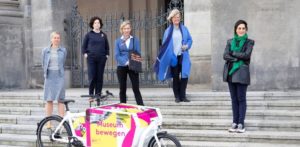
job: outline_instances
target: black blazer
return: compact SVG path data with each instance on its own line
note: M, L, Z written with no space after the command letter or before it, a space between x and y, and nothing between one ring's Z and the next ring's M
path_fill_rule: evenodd
M230 51L232 38L227 41L227 43L223 56L224 61L225 59L225 63L223 73L223 80L224 82L228 82L228 74L230 70L229 68L232 67L233 62L241 60L243 60L245 64L243 65L236 71L230 76L232 76L231 81L233 83L238 83L250 85L250 74L249 67L251 55L253 48L254 44L255 44L254 40L248 39L246 41L242 48L241 52L234 52Z

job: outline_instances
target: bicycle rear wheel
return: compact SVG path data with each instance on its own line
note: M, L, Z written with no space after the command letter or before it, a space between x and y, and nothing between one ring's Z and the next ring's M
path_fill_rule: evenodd
M69 136L72 136L72 133L69 125L65 122L59 129L59 131L53 136L57 139L60 139L60 141L54 141L51 137L57 127L62 120L62 118L58 116L51 116L44 119L40 122L38 127L37 130L37 146L40 147L71 147L71 145L68 140Z
M175 136L165 133L158 133L157 135L159 142L161 146L162 147L181 147L181 145L179 141ZM158 147L158 143L156 141L154 137L150 140L150 141L148 145L148 147Z

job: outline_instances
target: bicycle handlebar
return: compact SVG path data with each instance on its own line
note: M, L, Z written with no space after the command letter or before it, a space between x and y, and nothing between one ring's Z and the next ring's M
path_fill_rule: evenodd
M105 95L101 95L100 93L93 95L81 95L81 97L89 97L90 98L89 102L90 100L90 106L91 108L91 104L94 100L95 98L97 102L97 106L100 106L100 101L106 101L109 96L110 96L114 97L113 93L112 93L107 90L106 89L106 94Z

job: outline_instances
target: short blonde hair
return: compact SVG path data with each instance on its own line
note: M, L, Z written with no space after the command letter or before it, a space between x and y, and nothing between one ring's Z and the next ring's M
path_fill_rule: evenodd
M131 24L129 20L127 20L123 21L120 25L120 33L123 34L123 33L122 29L127 25L129 25L131 28Z
M56 31L54 31L50 34L50 38L51 40L54 36L55 35L59 35L60 37L60 33Z
M180 11L179 10L175 8L176 9L174 9L170 12L168 17L167 18L168 21L171 22L172 22L172 19L175 15L180 14L181 15Z

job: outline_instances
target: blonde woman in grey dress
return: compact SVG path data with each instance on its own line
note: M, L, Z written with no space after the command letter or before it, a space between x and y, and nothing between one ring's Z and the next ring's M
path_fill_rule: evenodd
M67 53L66 49L60 46L60 34L57 32L52 32L50 36L51 41L51 45L50 46L43 49L42 54L42 65L44 73L44 99L46 102L45 108L46 112L46 116L48 116L52 115L53 109L53 101L57 100L58 104L58 111L59 115L63 117L64 115L64 104L60 101L65 99L64 75L64 66L66 58Z

